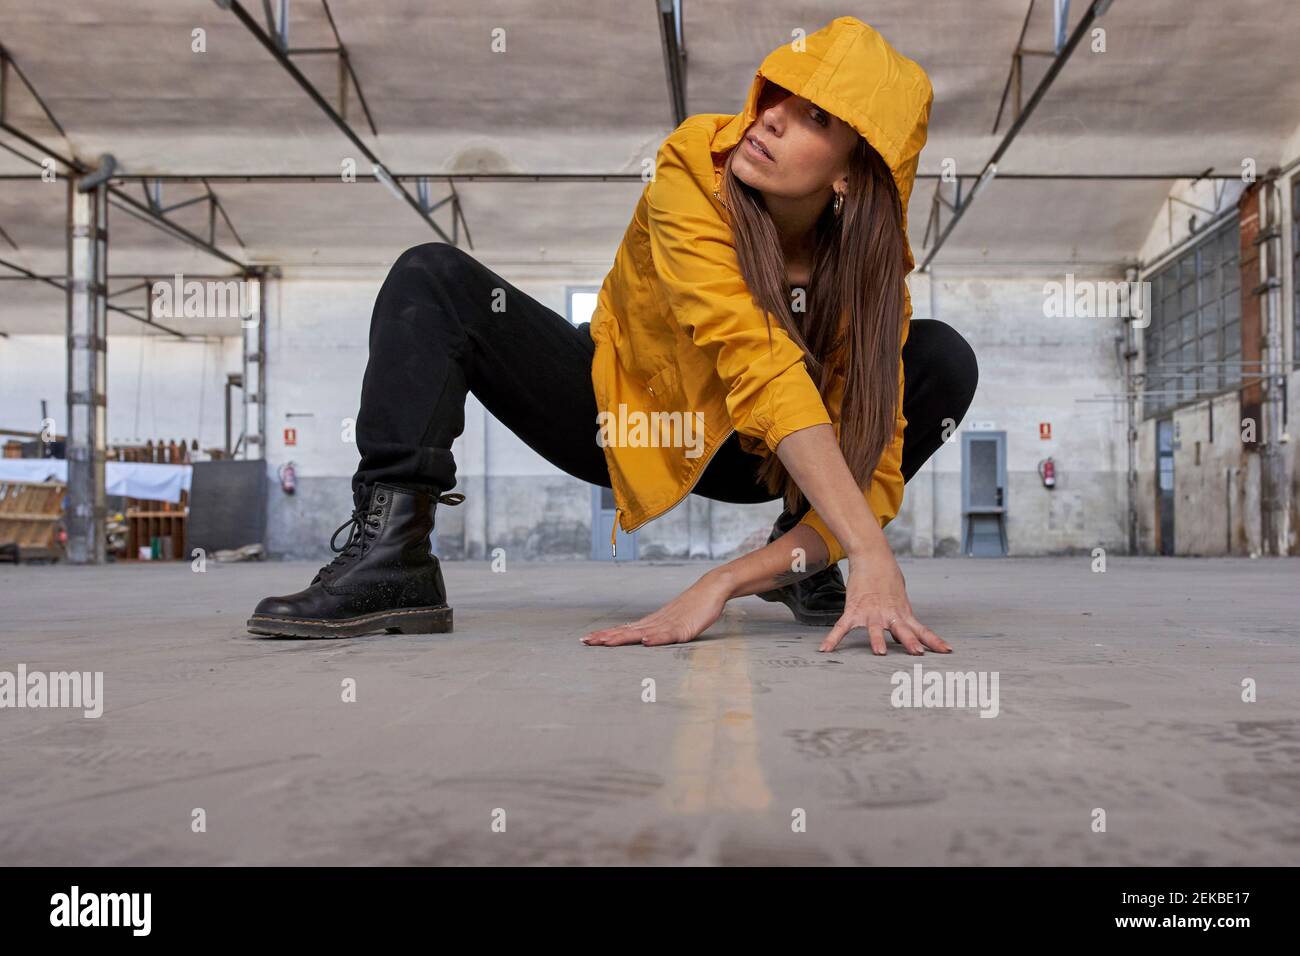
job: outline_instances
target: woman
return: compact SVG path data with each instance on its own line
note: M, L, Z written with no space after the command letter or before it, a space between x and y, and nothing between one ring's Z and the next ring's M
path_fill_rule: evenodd
M912 655L952 648L916 619L882 528L901 506L903 484L940 445L971 402L978 374L972 351L955 331L934 319L913 323L904 277L914 265L906 234L906 207L926 133L932 95L926 74L855 17L840 17L810 36L771 52L756 72L742 113L692 115L665 140L588 324L577 329L454 247L436 242L410 249L394 265L376 301L357 434L362 460L353 479L354 506L348 542L303 592L262 600L248 624L255 633L316 637L353 635L375 630L450 631L451 615L439 566L427 547L436 502L458 504L451 441L461 433L467 391L539 453L569 474L613 489L617 524L629 532L678 505L689 493L733 503L784 500L786 507L765 547L711 570L674 601L638 621L584 635L586 645L665 644L692 640L718 619L728 599L753 593L789 605L800 622L833 625L820 648L831 651L851 628L866 627L874 653L885 654L885 629ZM847 588L835 564L844 557L851 563Z

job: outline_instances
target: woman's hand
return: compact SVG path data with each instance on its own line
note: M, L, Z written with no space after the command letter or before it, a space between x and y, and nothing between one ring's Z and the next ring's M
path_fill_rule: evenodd
M867 627L873 654L882 655L886 654L885 630L889 630L895 640L902 645L908 654L921 655L927 648L938 653L951 653L951 647L937 635L915 618L907 595L902 571L891 553L868 559L850 557L850 575L846 587L846 610L818 649L823 652L833 651L850 629Z
M667 605L633 623L591 632L581 639L583 644L612 646L624 644L661 645L682 643L691 641L719 619L730 595L730 587L716 570L705 574L702 578Z

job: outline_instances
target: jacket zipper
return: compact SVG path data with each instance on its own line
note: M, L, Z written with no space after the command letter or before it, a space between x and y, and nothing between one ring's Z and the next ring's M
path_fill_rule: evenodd
M625 533L631 534L649 522L670 512L680 505L689 495L702 477L709 464L730 436L736 429L731 427L705 461L705 465L700 468L698 474L684 493L678 500L667 508L655 514L649 516L632 528L626 529ZM619 527L618 516L622 509L616 508L611 536L611 556L616 559L616 537Z

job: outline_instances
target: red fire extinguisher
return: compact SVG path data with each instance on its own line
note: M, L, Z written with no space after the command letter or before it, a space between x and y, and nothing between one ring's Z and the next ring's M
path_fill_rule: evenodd
M294 494L296 489L296 474L294 462L290 461L283 465L277 470L283 491L287 494Z
M1053 459L1049 457L1038 463L1038 471L1045 487L1049 489L1054 488L1055 484L1055 468Z

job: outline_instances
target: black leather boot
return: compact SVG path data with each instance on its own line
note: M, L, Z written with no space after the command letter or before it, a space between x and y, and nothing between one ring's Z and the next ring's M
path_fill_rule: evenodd
M799 623L811 626L833 626L843 614L845 608L846 588L837 564L833 564L819 572L777 589L758 593L758 597L768 601L784 603L788 606ZM768 539L769 544L798 524L799 517L784 511L778 518Z
M443 633L452 631L453 620L438 559L430 552L429 541L437 502L457 506L465 497L457 492L439 495L378 482L369 491L368 504L355 508L350 519L333 534L329 545L338 554L329 565L322 567L306 589L287 596L266 597L258 604L247 624L249 631L265 635L302 638L351 637L377 631L408 633ZM341 549L335 545L337 535L349 527L348 541Z

